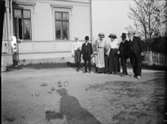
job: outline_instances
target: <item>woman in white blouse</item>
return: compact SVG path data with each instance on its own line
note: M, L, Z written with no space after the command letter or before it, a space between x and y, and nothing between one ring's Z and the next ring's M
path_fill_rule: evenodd
M119 72L120 72L120 68L119 57L118 53L119 51L119 43L116 35L114 34L110 34L109 36L110 40L109 44L109 48L108 52L109 56L109 73L115 74Z

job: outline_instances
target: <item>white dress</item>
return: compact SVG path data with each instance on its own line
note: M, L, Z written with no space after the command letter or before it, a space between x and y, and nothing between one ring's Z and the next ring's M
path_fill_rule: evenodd
M102 41L98 40L95 42L96 46L96 53L97 53L95 57L95 63L97 68L104 68L105 67L104 54L105 41L103 39Z

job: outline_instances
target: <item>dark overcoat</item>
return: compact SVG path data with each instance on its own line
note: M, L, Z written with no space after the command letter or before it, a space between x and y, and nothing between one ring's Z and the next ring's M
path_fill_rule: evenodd
M121 42L119 48L120 53L120 57L129 58L131 55L131 48L130 50L131 46L130 48L131 43L126 40L125 42Z
M139 55L141 54L143 48L142 47L142 42L140 38L135 36L133 39L133 42L130 42L130 49L132 53L132 54Z
M91 55L93 52L92 48L92 44L91 43L87 43L87 46L85 42L82 46L82 51L81 52L83 56L83 59L86 60L90 60L91 59Z

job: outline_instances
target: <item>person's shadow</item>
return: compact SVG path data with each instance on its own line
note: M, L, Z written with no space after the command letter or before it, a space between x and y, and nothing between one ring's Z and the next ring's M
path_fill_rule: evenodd
M60 94L61 97L60 102L60 113L66 116L67 123L70 124L101 124L92 114L85 109L83 108L82 107L79 102L78 99L73 96L71 96L68 94L66 89L64 88L62 88L56 91Z

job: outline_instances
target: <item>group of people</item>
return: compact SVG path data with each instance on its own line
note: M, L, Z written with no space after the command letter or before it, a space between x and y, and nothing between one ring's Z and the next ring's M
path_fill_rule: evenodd
M94 61L95 65L95 69L97 73L104 73L115 74L120 73L120 70L122 70L122 75L128 75L127 68L127 60L129 59L133 70L134 76L135 78L140 79L141 75L141 58L142 48L141 41L140 37L136 36L134 32L129 32L126 34L127 33L122 33L121 38L121 42L120 42L115 34L111 34L108 36L109 40L105 40L105 36L102 32L98 34L98 38L94 43L90 43L89 41L89 37L85 35L85 42L83 43L76 39L76 41L73 45L73 53L75 60L75 62L77 69L78 72L81 67L81 56L82 56L84 63L85 72L91 72L92 59Z

